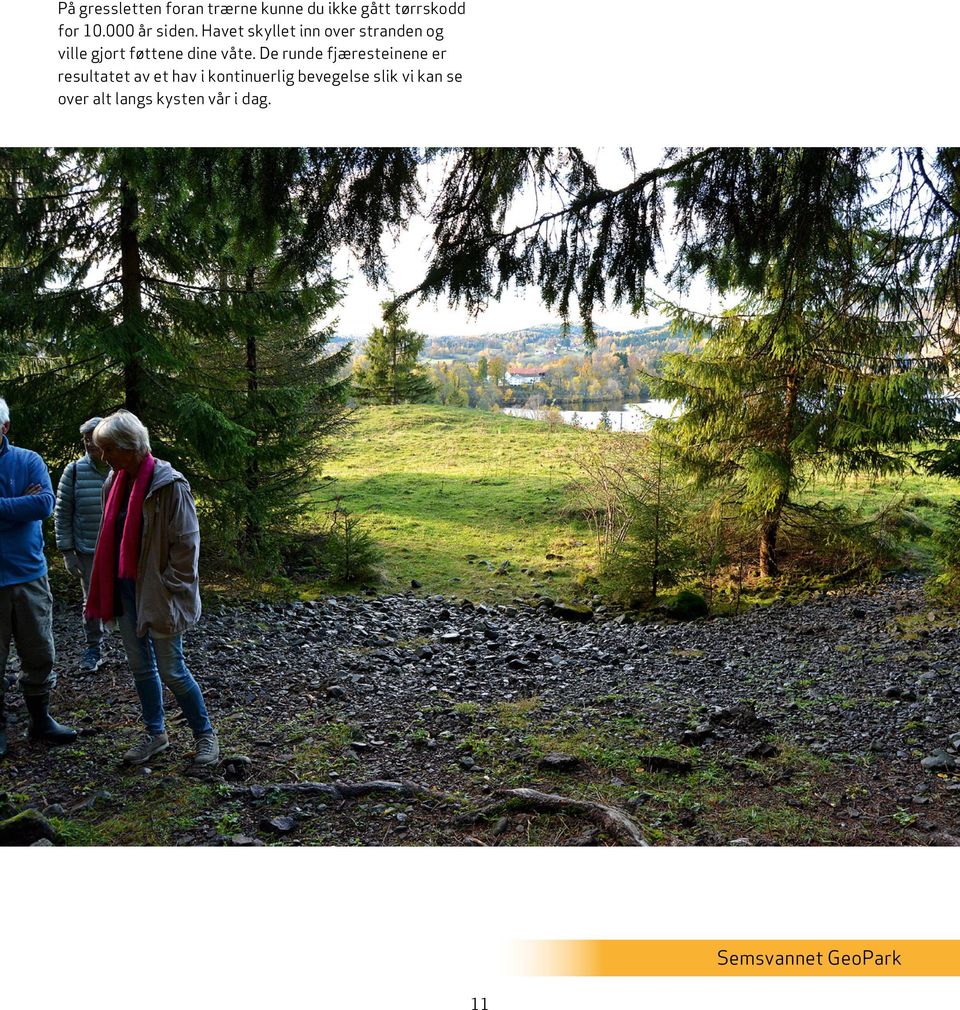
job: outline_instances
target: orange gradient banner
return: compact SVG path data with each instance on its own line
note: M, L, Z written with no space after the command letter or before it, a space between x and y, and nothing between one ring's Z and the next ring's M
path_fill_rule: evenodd
M519 942L515 950L518 974L545 976L721 976L736 977L759 976L831 976L864 977L960 976L960 940L758 940L567 940Z

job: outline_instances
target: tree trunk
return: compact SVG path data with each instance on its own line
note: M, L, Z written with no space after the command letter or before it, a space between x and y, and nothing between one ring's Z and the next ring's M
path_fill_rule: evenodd
M661 446L658 452L655 517L651 588L651 597L654 601L657 599L659 578L660 545L661 494L662 482L662 471L663 451Z
M258 348L256 331L252 328L248 331L246 343L246 357L248 418L255 417L259 382L258 367ZM250 498L248 498L244 534L247 547L254 549L259 545L262 529L260 518L250 507ZM257 453L257 438L255 434L252 454L245 473L245 485L251 496L260 483ZM251 266L246 275L245 290L252 295L255 290L255 270Z
M141 418L143 405L143 372L139 359L141 350L139 337L142 323L142 267L139 240L136 230L139 208L137 194L124 179L121 183L120 231L121 301L122 317L125 333L125 345L123 351L124 379L124 404L127 409Z
M790 478L792 474L792 455L790 449L798 404L799 386L796 371L790 371L786 381L783 434L779 448L786 478L785 486L777 498L773 509L763 517L760 533L759 554L759 565L761 577L777 577L781 574L777 557L777 539L780 520L783 508L789 499Z
M390 404L395 405L399 404L398 379L398 344L397 333L398 327L392 325L388 323L386 329L387 336L390 341L391 354L390 375Z
M779 509L776 520L765 522L761 528L759 550L759 561L760 573L762 577L777 577L781 574L777 562L777 538L779 523Z

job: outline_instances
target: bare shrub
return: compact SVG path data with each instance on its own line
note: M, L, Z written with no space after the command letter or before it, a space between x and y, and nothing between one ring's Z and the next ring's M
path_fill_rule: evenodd
M594 534L600 571L612 594L634 601L655 600L660 589L674 584L690 564L691 543L685 529L692 512L689 482L683 477L665 446L650 434L598 432L575 452L571 460L578 476L573 486L572 507L586 519Z

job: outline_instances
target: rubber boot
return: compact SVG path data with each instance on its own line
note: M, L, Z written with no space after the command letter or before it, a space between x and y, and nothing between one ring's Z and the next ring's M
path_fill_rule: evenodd
M0 693L0 760L6 755L7 751L6 718L3 693ZM1 679L3 674L0 674Z
M48 714L49 694L33 696L25 696L25 701L29 716L29 726L28 735L31 739L40 740L53 744L68 744L76 740L77 732L58 723Z

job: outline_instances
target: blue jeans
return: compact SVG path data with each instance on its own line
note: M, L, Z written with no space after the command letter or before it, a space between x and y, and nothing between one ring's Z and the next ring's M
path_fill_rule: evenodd
M136 585L134 580L118 579L122 612L118 618L118 626L141 705L143 719L148 733L155 735L164 732L164 714L161 682L171 690L179 704L195 737L213 731L200 689L184 661L182 646L182 635L154 637L149 631L143 638L137 636Z

